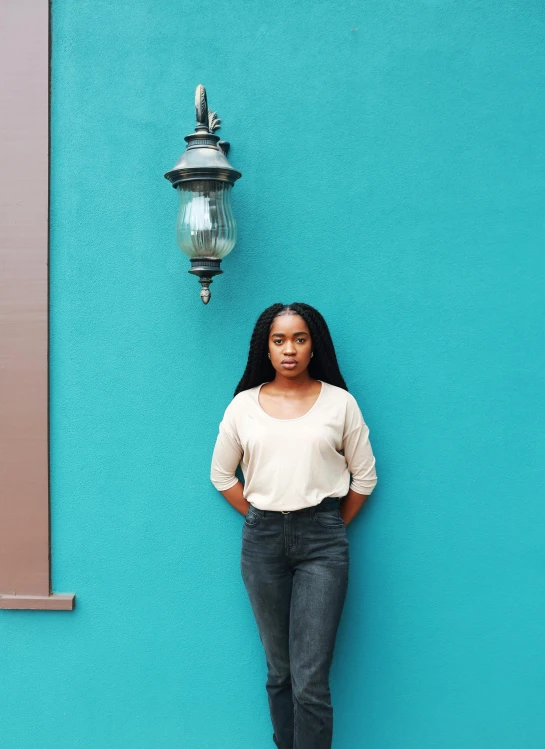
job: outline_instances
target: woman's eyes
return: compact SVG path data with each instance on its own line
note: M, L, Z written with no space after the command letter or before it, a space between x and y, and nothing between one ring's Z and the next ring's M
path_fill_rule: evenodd
M295 340L304 343L306 342L306 339L303 338L299 338ZM279 340L274 340L274 343L282 343L282 340L278 339Z

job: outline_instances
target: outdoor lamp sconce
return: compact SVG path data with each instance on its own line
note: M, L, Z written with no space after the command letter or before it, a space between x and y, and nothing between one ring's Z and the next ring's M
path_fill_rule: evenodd
M180 249L190 258L191 268L188 272L198 276L202 289L199 296L206 305L212 296L209 287L215 275L223 273L220 267L221 261L234 247L236 240L236 224L231 205L231 191L235 181L242 176L240 172L232 168L226 157L230 144L214 134L221 122L216 113L208 111L205 87L199 84L196 89L195 100L197 125L194 132L186 136L187 148L173 169L164 175L178 191L180 200L177 222L177 239Z

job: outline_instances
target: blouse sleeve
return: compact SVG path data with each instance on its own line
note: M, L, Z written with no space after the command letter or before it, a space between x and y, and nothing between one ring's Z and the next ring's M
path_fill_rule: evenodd
M370 495L377 483L377 477L375 467L375 459L369 439L370 430L364 420L356 400L352 397L349 402L343 438L343 449L346 462L352 477L349 488L362 495Z
M228 407L219 426L219 432L217 436L211 462L210 479L214 486L220 491L224 491L232 487L237 483L238 479L234 474L242 457L243 451L236 429L236 425L232 416L231 409Z

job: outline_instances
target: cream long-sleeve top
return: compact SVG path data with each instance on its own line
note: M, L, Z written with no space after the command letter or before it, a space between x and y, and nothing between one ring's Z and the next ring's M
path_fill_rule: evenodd
M377 482L375 459L369 439L369 431L355 397L344 389L320 380L322 388L317 399L309 411L297 418L280 419L267 414L260 405L258 398L261 385L239 392L228 405L221 420L211 462L210 480L219 491L226 491L238 482L235 472L240 462L244 479L243 496L258 509L290 511L315 505L328 496L345 497L350 487L362 495L370 495Z

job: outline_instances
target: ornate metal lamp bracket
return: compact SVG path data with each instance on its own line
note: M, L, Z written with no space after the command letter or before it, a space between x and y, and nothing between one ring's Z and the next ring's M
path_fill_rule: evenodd
M195 98L196 119L197 123L196 132L207 132L212 133L221 126L221 119L217 117L217 112L209 111L206 92L204 86L199 84L196 89ZM219 146L225 155L227 155L230 147L230 142L220 140L217 145Z

